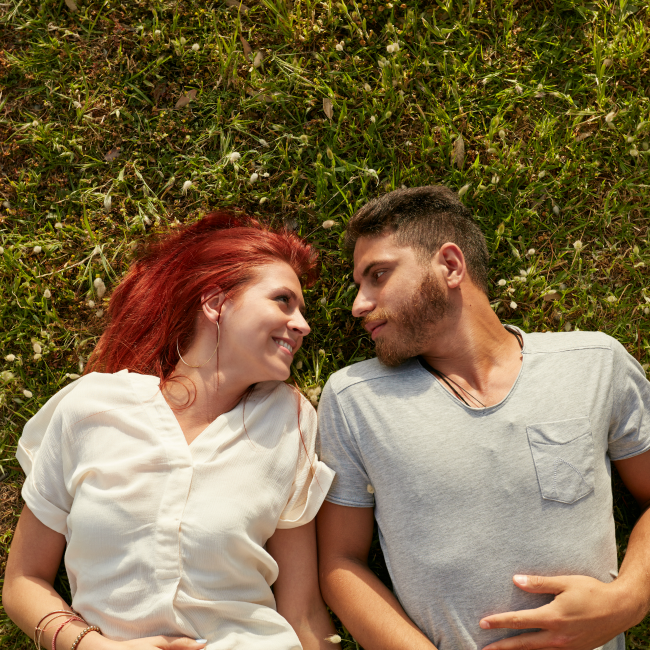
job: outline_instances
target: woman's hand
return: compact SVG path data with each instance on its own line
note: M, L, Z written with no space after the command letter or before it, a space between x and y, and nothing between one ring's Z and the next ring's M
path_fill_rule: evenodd
M155 636L120 642L107 639L99 635L89 634L79 643L78 650L200 650L205 647L207 642L203 640L199 641L185 637ZM87 637L89 643L85 643Z

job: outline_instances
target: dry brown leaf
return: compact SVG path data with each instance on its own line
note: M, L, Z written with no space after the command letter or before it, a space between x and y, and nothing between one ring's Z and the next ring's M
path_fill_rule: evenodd
M264 60L264 56L262 52L258 50L255 54L253 62L253 67L255 68L259 68L262 64Z
M594 133L592 132L581 132L577 134L575 138L576 142L579 142L589 137Z
M115 147L110 150L107 154L105 154L104 158L107 162L111 162L118 158L121 153L121 147Z
M243 49L245 58L248 60L250 60L251 55L253 51L249 43L240 35L240 40L242 44Z
M65 0L65 3L72 13L77 11L77 5L75 0Z
M175 109L179 109L186 106L196 97L197 91L196 89L192 89L179 99L175 105Z
M551 302L560 299L561 296L559 292L555 291L551 291L543 295L543 299L547 302Z
M458 169L462 169L464 164L465 154L465 146L464 141L462 135L459 135L457 139L454 141L451 156L451 164L456 166Z
M274 101L274 96L262 93L259 91L249 87L246 90L247 94L253 98L259 101L263 101L269 103Z
M250 11L250 8L237 0L225 0L226 6L230 7L234 7L238 9L241 13L246 14Z
M333 116L333 107L332 100L327 97L323 99L323 109L325 113L329 120L332 120Z
M154 88L153 93L153 97L156 105L166 90L167 84L166 82L164 82L157 84Z

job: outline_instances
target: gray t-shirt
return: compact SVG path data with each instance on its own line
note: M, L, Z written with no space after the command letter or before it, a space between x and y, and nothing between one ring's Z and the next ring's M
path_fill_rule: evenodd
M440 650L475 650L521 631L481 630L478 622L485 615L542 606L552 600L552 596L525 593L512 583L512 575L587 575L609 583L618 573L612 501L610 460L626 459L650 450L650 386L641 367L616 340L602 333L576 332L551 334L524 334L523 363L518 377L509 394L498 404L484 409L472 409L446 391L416 358L390 369L375 359L358 363L335 373L325 386L318 410L322 460L337 473L326 500L347 507L374 507L380 540L395 592L406 613ZM622 650L625 646L623 634L602 647L607 650Z

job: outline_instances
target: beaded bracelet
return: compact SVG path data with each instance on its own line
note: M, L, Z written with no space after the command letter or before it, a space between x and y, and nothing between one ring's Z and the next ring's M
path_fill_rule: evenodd
M70 650L76 650L78 645L85 636L87 634L91 632L95 631L101 634L101 629L97 626L92 625L88 627L81 631L71 646Z
M78 621L85 622L82 618L77 616L73 616L65 621L65 622L58 627L53 636L52 643L52 650L56 650L56 641L58 636L62 629L70 623L74 621Z
M76 612L67 610L57 610L52 612L51 612L42 617L35 627L34 636L34 641L36 650L41 650L41 644L42 636L49 625L55 620L65 615L76 615ZM39 628L42 622L50 617L53 617L44 624L43 628Z

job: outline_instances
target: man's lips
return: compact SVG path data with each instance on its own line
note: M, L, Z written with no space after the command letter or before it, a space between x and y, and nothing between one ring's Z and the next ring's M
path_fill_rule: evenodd
M377 321L372 321L364 325L365 329L370 333L372 339L374 340L379 333L387 323L387 320L375 320Z

